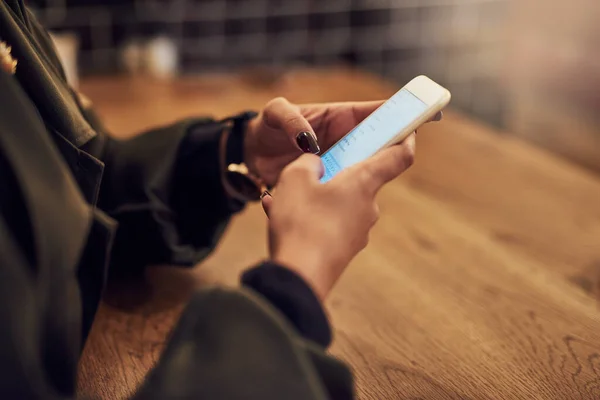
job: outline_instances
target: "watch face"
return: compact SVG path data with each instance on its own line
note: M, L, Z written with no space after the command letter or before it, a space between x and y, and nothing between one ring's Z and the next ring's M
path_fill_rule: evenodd
M244 174L237 172L232 171L228 171L227 176L230 185L234 187L240 194L248 200L259 200L262 193L260 187L248 176Z

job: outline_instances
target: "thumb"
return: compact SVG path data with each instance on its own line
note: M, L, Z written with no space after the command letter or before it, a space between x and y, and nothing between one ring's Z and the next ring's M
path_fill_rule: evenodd
M379 152L370 158L357 165L358 168L364 169L368 173L359 175L363 177L363 182L358 182L362 185L376 192L386 183L394 179L410 167L414 163L415 145L415 134L413 133L402 142L400 144L394 145Z
M319 154L320 150L315 133L307 119L303 116L299 107L291 103L283 97L279 97L269 102L263 111L263 117L267 125L277 130L283 131L296 146L305 153Z
M313 154L304 154L288 165L282 173L282 180L287 180L287 176L291 176L293 180L320 180L324 174L324 167L321 158Z

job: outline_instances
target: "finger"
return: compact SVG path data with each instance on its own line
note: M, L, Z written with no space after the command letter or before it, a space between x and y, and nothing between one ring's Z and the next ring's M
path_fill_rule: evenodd
M361 169L359 183L376 193L383 185L397 177L409 168L414 163L415 145L415 134L413 133L406 138L403 142L385 149L379 152L370 158L357 165L357 169Z
M268 191L266 191L262 194L261 199L261 203L264 211L268 219L270 216L270 212L272 204L273 199L271 195Z
M375 100L377 101L355 102L332 103L327 106L333 109L338 108L350 107L356 123L362 122L366 118L384 104L387 101L381 100ZM443 111L439 111L431 118L426 122L437 122L442 120L443 116ZM310 109L310 107L315 105L300 106L302 107L306 107L306 109Z
M443 111L440 111L436 113L428 122L438 122L442 120L443 118Z
M368 102L346 103L339 103L343 105L348 104L351 108L352 106L352 110L355 122L357 124L361 122L371 114L376 111L379 107L385 103L385 101L372 101ZM426 122L438 122L442 120L443 116L443 111L439 111L431 118Z
M284 170L282 174L282 180L289 176L293 176L293 179L306 179L318 181L324 175L324 167L321 158L312 154L304 154L289 164Z
M378 100L378 101L361 102L353 103L351 105L354 118L356 123L362 122L363 120L375 111L382 105L386 102Z
M438 111L433 117L429 119L426 123L437 122L441 121L443 118L443 111ZM417 132L417 130L415 130L415 135Z
M284 98L280 97L273 100L268 103L263 112L263 117L267 125L274 129L281 130L304 152L316 154L320 151L316 136L310 124L302 114L299 107L292 104Z

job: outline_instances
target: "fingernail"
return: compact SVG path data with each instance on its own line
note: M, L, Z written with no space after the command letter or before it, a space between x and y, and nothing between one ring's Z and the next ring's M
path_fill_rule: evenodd
M268 196L271 196L270 192L267 190L265 190L261 195L260 197L261 201L264 197Z
M320 152L320 148L317 142L316 138L312 133L308 132L301 132L296 136L296 140L298 147L305 153L310 153L317 154Z

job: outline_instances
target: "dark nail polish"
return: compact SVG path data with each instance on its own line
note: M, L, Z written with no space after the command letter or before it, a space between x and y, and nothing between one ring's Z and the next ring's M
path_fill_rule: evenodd
M300 132L296 137L296 141L298 146L304 153L308 153L317 154L320 152L320 148L314 135L309 132Z

